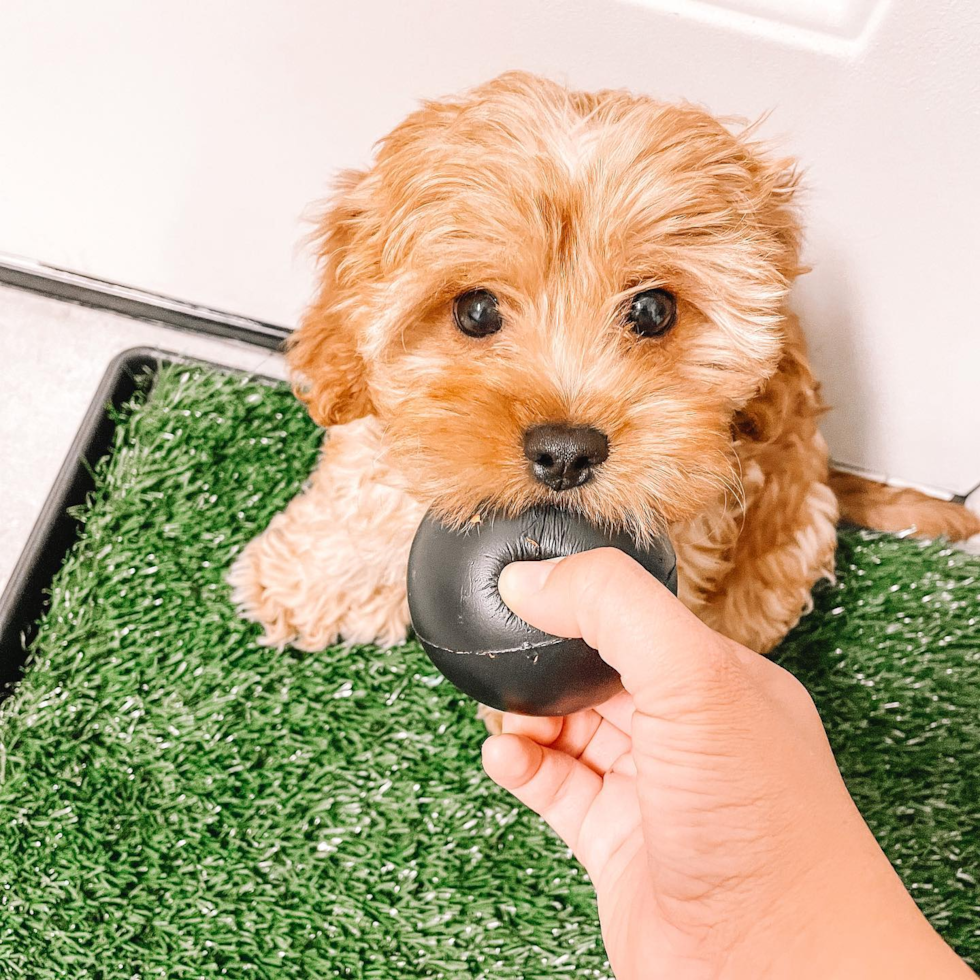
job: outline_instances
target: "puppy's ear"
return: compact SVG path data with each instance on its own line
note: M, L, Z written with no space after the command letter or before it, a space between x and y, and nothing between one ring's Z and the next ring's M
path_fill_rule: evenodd
M319 275L319 293L287 344L287 360L294 379L294 392L305 403L313 420L323 427L346 423L373 413L366 375L366 365L358 350L356 328L352 320L354 269L358 264L354 253L356 233L365 215L364 172L350 171L341 176L337 193L322 216L312 239L317 246Z

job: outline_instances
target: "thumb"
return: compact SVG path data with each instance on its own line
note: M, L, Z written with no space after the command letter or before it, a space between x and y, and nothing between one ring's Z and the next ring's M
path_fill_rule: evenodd
M738 648L705 625L637 562L617 549L604 548L548 562L516 562L504 567L497 584L503 601L522 619L545 632L564 637L581 637L619 672L639 711L652 710L652 700L669 691L671 679L688 683L695 677L714 676L727 665Z

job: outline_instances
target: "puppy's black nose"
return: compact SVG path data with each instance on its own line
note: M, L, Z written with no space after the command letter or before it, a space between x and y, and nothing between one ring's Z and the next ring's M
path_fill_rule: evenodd
M557 424L546 424L529 428L524 435L524 452L530 463L535 478L555 491L561 491L583 485L592 477L594 469L603 463L608 457L608 440L605 434L595 428Z

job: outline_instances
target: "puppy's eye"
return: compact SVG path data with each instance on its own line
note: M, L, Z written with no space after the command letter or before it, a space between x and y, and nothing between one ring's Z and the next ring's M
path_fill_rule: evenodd
M458 328L465 334L472 337L484 337L499 331L504 323L498 309L496 295L484 289L474 289L461 294L454 300L453 313L455 322Z
M654 289L638 293L632 299L626 314L626 321L632 331L642 337L655 337L666 333L675 323L677 310L675 297L668 291L661 289Z

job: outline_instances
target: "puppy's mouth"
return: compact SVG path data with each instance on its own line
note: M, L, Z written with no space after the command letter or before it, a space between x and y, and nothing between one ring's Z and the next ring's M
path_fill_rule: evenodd
M575 426L563 423L547 423L529 428L524 435L523 446L532 478L555 493L563 493L583 486L593 480L597 470L605 463L609 455L609 440L605 433L591 426Z
M629 473L629 444L620 442L593 425L548 420L519 429L522 452L518 455L512 451L475 459L471 470L468 466L441 469L438 481L414 483L414 492L442 522L457 529L484 519L478 515L497 513L513 518L530 508L544 506L574 512L596 526L629 533L636 542L647 542L665 529L667 522L656 497L649 493L655 479L623 480L623 472ZM432 479L433 473L420 466L416 477ZM494 445L498 452L505 447Z

